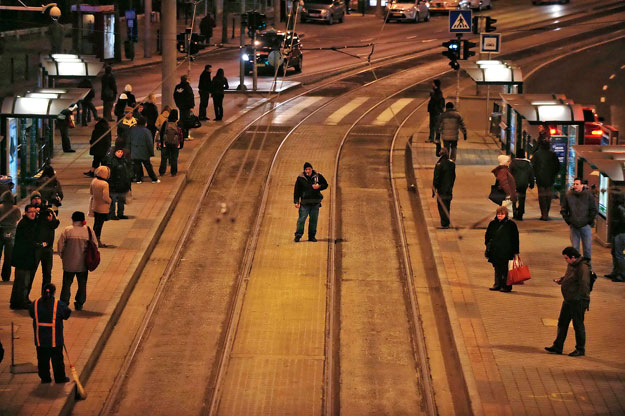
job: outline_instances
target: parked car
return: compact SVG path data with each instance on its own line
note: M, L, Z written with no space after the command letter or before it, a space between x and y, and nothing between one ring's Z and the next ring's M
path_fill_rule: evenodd
M594 107L589 106L583 107L584 121L584 145L595 145L602 144L602 139L604 133L602 129L603 123L603 119L598 116Z
M461 8L478 10L480 11L486 9L492 9L492 4L491 0L461 0L460 6Z
M460 4L461 0L434 0L430 2L429 13L447 13L451 10L457 10L462 8Z
M388 5L387 4L386 20L387 22L396 21L407 21L416 23L422 21L429 21L430 15L428 4L426 0L397 0Z
M257 69L260 71L265 70L269 70L273 73L276 67L281 67L286 60L286 69L293 67L297 72L301 72L303 63L302 45L300 40L302 36L292 31L287 32L271 30L257 32L256 37L256 55ZM246 45L241 58L244 62L246 76L253 71L253 49L252 45Z
M305 0L304 4L300 11L301 15L301 22L305 23L309 21L315 21L324 22L330 25L336 22L343 23L346 10L346 6L343 0Z

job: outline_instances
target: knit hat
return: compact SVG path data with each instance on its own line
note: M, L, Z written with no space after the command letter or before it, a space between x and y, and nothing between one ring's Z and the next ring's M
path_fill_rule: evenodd
M497 158L499 166L500 165L507 165L510 160L510 157L507 155L499 155Z
M132 92L132 86L130 84L126 84L124 88L124 91L131 92Z
M72 221L76 222L80 222L85 221L85 215L84 213L79 211L75 211L72 215L71 217Z
M133 107L127 106L126 106L124 110L124 113L129 113L130 111L130 113L134 112L134 111Z
M30 199L31 201L35 198L40 198L41 200L41 196L40 192L36 191L35 191L31 193Z
M307 168L312 168L312 166L309 162L305 162L304 167L304 171Z

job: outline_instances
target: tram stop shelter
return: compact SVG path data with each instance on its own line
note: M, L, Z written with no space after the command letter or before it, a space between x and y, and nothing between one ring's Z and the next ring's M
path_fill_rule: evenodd
M611 215L612 208L618 203L617 194L625 193L625 146L619 145L574 145L573 147L578 160L578 176L587 180L590 187L598 190L598 212L596 224L596 235L600 243L608 246L612 240L613 221Z
M80 100L84 99L90 90L83 88L39 88L19 96L1 98L0 108L0 173L12 178L17 187L14 192L25 198L28 186L45 164L49 163L54 153L54 122L65 109L73 109Z
M60 54L53 54L49 56L42 56L40 60L40 65L41 71L38 85L41 87L54 87L57 79L72 79L93 78L97 76L102 69L104 65L96 56L90 55Z

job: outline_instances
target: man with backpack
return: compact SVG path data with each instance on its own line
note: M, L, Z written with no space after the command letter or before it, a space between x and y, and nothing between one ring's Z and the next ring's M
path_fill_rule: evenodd
M179 151L182 147L184 142L183 138L183 134L181 130L177 125L178 117L178 111L174 108L170 113L166 122L163 123L160 134L160 139L156 146L161 150L161 162L159 168L159 175L163 176L166 172L168 162L169 162L171 175L173 178L177 173L177 163Z

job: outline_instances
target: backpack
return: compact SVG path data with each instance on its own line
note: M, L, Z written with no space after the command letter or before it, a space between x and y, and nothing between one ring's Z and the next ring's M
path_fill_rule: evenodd
M176 127L172 127L168 125L165 130L164 132L163 141L164 145L170 147L176 147L179 145L179 141L178 130Z
M98 266L100 262L100 255L97 244L93 241L91 228L88 227L89 237L87 244L87 249L85 259L85 264L88 271L94 271Z

